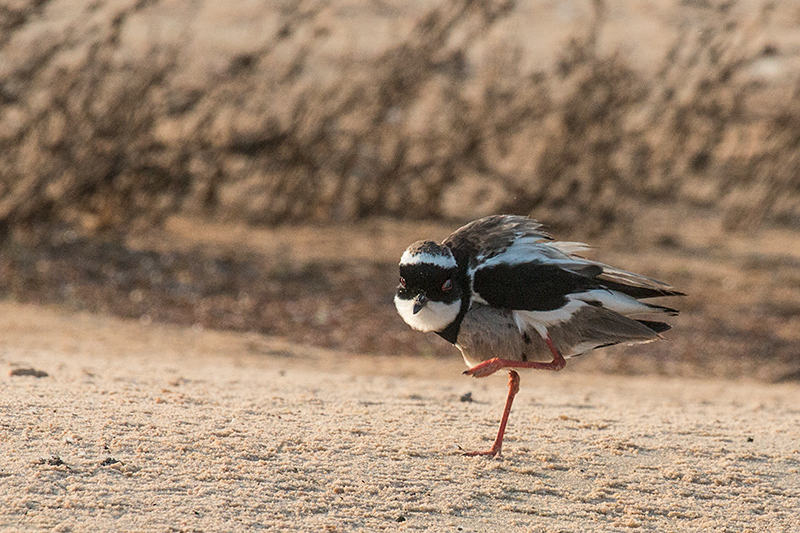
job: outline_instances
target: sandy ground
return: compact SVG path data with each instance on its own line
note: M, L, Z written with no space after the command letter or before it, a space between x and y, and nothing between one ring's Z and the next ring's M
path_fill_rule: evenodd
M797 385L592 375L573 365L557 375L525 373L501 460L459 456L458 449L490 446L505 396L505 377L473 380L462 377L459 358L364 357L297 346L269 337L165 326L7 303L0 306L2 384L0 388L0 501L0 528L4 531L162 531L281 530L337 531L412 530L473 531L798 531L800 527L800 432ZM47 372L47 377L17 375L22 368ZM473 402L460 400L469 391Z

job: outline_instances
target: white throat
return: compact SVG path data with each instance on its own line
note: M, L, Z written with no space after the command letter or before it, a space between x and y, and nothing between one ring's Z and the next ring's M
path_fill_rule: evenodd
M431 301L416 314L413 313L414 301L402 299L395 295L394 302L397 310L405 322L414 329L425 332L441 332L455 320L459 313L462 301L458 300L452 303L447 303Z

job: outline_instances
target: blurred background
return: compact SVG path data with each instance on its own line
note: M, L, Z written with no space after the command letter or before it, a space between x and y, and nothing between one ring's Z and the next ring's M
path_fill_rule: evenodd
M458 357L457 351L438 337L410 331L392 305L399 256L409 243L420 238L442 239L464 222L492 213L526 214L543 222L562 240L584 240L598 247L591 257L667 281L690 296L669 304L683 309L665 343L603 351L576 362L588 371L758 378L773 381L800 380L800 7L795 0L312 0L308 1L10 0L0 6L0 298L159 322L278 335L300 343L353 352Z

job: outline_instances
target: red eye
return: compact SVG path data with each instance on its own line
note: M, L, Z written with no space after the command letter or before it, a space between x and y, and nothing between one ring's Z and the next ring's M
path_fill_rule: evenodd
M404 278L402 277L400 277L399 281L401 286L404 287L406 287L406 282Z
M442 291L448 291L452 289L452 283L451 279L447 279L443 284L441 288Z

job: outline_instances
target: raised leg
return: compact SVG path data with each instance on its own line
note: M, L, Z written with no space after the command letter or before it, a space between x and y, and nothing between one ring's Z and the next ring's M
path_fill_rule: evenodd
M498 358L489 359L471 368L464 372L465 375L470 375L474 377L485 377L494 373L503 368L523 368L538 369L558 371L564 368L566 361L556 348L549 336L545 340L553 355L553 361L545 363L541 362L509 360Z
M467 452L463 455L470 456L500 456L504 435L512 405L514 399L519 390L520 376L515 370L509 370L509 389L503 414L496 438L490 450L485 451Z

